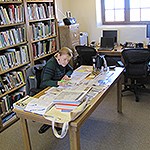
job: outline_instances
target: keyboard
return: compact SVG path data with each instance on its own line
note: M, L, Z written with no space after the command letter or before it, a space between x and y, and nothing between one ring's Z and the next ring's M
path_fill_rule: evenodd
M115 48L105 48L101 47L97 50L107 50L105 51L109 50L107 51L111 50L110 51L114 49Z

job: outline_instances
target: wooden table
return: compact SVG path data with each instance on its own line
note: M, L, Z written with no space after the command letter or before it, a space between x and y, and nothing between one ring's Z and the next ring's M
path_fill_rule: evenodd
M70 149L73 150L80 150L80 128L82 124L83 124L102 101L108 93L114 86L116 83L117 85L117 110L120 114L122 111L122 102L121 91L123 72L124 69L119 67L116 67L115 70L112 71L113 73L109 80L110 84L105 90L101 92L95 97L91 100L90 105L75 121L70 122L69 130L70 142ZM31 120L42 123L46 124L50 124L52 123L48 120L47 120L42 116L21 110L15 108L14 111L20 119L23 137L24 139L25 150L31 150L31 144L28 127L27 120ZM44 93L47 89L44 90L36 95L36 97L38 97ZM60 126L59 123L57 126L61 127Z

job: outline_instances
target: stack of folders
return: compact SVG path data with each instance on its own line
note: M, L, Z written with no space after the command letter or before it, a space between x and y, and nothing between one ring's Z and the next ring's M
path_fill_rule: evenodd
M85 100L85 95L86 97L87 92L83 91L62 91L55 99L53 102L55 105L56 109L58 109L62 111L63 112L69 112L76 108L77 107Z
M53 105L52 99L47 97L48 96L44 96L39 98L33 98L32 96L32 99L27 105L24 110L25 111L31 112L37 114L42 115L46 114L44 113L49 110Z
M67 101L55 101L55 105L56 109L58 109L64 112L69 112L76 108L76 107L80 105L81 102L77 102L73 101L75 102Z

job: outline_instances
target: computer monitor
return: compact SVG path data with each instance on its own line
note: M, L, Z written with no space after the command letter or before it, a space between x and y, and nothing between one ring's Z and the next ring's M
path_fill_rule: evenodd
M104 48L112 48L113 50L114 46L114 39L113 38L105 37L101 37L101 47Z
M150 39L150 24L147 24L146 31L146 37Z
M102 30L102 37L111 38L115 39L114 40L114 44L117 44L118 43L117 39L118 41L117 37L118 39L118 31L116 30Z
M147 45L149 50L150 48L150 24L147 24L146 29L146 37L149 38L149 41Z

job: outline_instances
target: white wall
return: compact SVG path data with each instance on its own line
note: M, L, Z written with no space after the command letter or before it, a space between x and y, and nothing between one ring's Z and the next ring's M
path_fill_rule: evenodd
M58 21L59 20L61 20L66 17L64 16L66 11L70 11L70 0L55 0L56 2L56 11Z
M77 21L80 25L80 31L84 32L88 32L89 36L89 41L90 41L94 40L98 42L101 35L101 30L104 29L108 28L113 29L118 29L119 33L119 42L124 43L125 41L138 42L143 42L147 43L148 41L148 39L146 37L146 26L124 26L102 26L100 21L98 22L97 17L96 11L97 7L98 9L100 8L98 2L101 0L57 0L59 3L59 5L62 4L61 6L62 6L61 8L63 11L64 12L68 10L70 10L72 13L73 17L75 17Z

